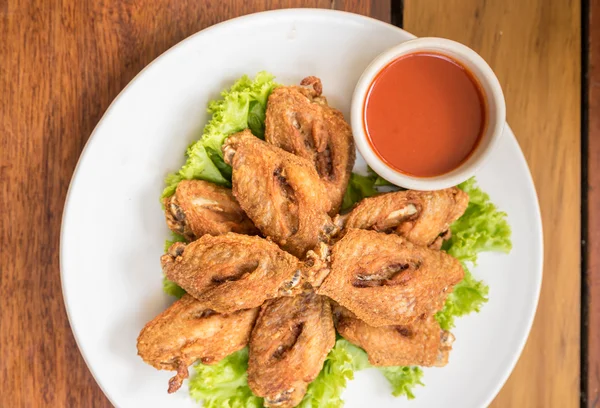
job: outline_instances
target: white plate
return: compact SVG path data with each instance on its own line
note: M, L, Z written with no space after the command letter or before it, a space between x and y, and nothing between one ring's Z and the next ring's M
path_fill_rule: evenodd
M61 274L66 308L78 345L92 373L113 404L120 407L195 407L185 388L173 395L166 394L167 382L172 373L151 368L136 355L136 339L141 327L173 301L162 292L159 258L168 233L159 201L164 175L182 165L184 148L198 137L207 119L206 104L238 77L265 69L275 74L279 83L294 84L307 75L320 76L330 103L348 115L353 87L364 67L381 51L414 36L393 26L369 18L341 12L307 9L266 12L231 20L198 33L169 50L139 74L114 101L95 130L83 152L70 187L64 214L61 239ZM526 162L509 128L492 159L478 174L477 179L499 207L508 213L513 232L513 249L510 255L484 254L473 274L490 284L489 301L480 313L460 319L454 332L457 339L447 367L426 370L423 387L417 388L415 401L391 397L386 381L375 371L360 372L344 393L346 406L479 407L489 404L509 375L525 343L535 313L542 277L542 232L537 198Z

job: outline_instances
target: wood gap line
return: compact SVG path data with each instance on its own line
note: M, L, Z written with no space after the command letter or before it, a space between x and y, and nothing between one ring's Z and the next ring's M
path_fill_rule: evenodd
M402 29L403 27L404 1L405 0L391 0L391 24Z
M588 171L589 117L588 113L589 105L589 66L589 20L590 4L589 0L581 0L581 127L581 275L581 325L580 348L580 408L586 408L588 401L588 355L589 313L589 293L588 248Z

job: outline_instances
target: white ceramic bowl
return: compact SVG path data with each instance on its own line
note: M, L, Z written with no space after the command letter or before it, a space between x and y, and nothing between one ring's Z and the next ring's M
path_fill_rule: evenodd
M431 37L425 37L406 41L382 53L371 62L362 74L356 85L352 99L351 114L351 124L357 147L369 166L382 177L396 185L410 189L421 190L436 190L454 186L472 177L480 166L491 154L503 133L506 117L505 101L501 87L497 78L485 60L474 51L463 44L447 39ZM373 150L370 144L365 130L364 117L364 103L372 83L378 73L390 63L400 57L409 54L428 51L446 55L457 61L469 70L478 81L482 89L486 101L487 117L486 127L479 143L472 154L457 168L445 174L432 177L415 177L402 173L387 165Z

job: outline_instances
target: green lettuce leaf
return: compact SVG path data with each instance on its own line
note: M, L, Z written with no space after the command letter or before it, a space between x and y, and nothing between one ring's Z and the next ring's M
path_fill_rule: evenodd
M418 385L425 385L422 383L423 371L418 367L413 367L400 366L396 367L379 367L379 369L392 386L392 394L397 397L400 396L404 396L408 399L414 399L415 397L412 391Z
M186 293L186 291L175 283L171 281L165 276L163 276L163 291L169 295L173 296L179 299L180 298Z
M367 166L367 170L369 177L373 179L373 185L377 187L380 186L390 186L397 187L392 183L380 176L369 166Z
M209 181L221 185L230 185L229 181L224 177L214 163L210 159L204 146L199 141L189 146L186 153L187 158L186 162L179 171L173 174L169 174L165 179L166 186L161 196L161 199L171 196L175 192L176 188L180 181L184 180L199 179Z
M373 196L379 193L376 187L385 187L389 186L402 189L386 180L373 171L370 167L368 167L366 176L355 173L352 173L350 178L349 183L342 202L342 211L348 210L364 198Z
M264 140L265 125L266 113L266 108L257 101L253 101L250 105L249 113L248 118L248 126L254 135Z
M194 366L195 372L189 381L189 388L191 396L198 402L202 401L205 408L261 408L263 405L263 400L253 394L247 384L248 349L245 348L229 356L214 365L205 365L199 362Z
M180 287L175 283L171 281L163 275L163 291L168 294L177 298L180 298L186 293L185 290ZM166 254L173 243L178 242L185 242L185 238L181 235L171 231L171 238L166 240L165 239L164 251Z
M232 177L232 167L225 163L223 157L217 152L208 147L207 146L206 151L209 157L214 164L225 178L230 181Z
M221 147L226 137L234 133L250 127L251 131L257 136L264 137L264 127L265 113L268 96L276 85L273 80L274 76L264 71L258 73L252 81L246 75L241 78L229 89L221 93L222 99L210 102L208 110L213 116L210 122L206 125L202 141L204 146L216 152L222 157Z
M444 308L436 314L436 318L440 324L441 328L448 331L454 327L456 318L473 312L479 312L481 308L488 300L489 287L482 281L476 280L466 266L463 264L465 275L463 280L456 285L444 304Z
M392 186L396 187L394 184L388 181L380 176L375 177L374 186L378 187L381 186Z
M464 262L468 261L476 264L478 254L483 251L495 251L507 253L511 251L511 230L506 218L506 213L501 211L490 201L489 196L476 185L474 177L457 186L469 194L470 201L464 215L451 225L452 237L444 244L444 249L451 255Z
M165 185L161 198L168 197L174 193L178 183L182 180L198 179L205 180L221 185L230 186L231 168L223 161L221 147L225 139L230 135L249 127L256 136L264 137L264 124L267 99L270 93L277 85L273 80L274 76L266 72L259 72L254 79L244 76L235 82L230 89L223 91L220 99L209 102L208 111L213 116L204 129L202 137L188 147L186 154L187 158L186 162L180 170L167 176L165 180Z
M164 251L166 253L167 253L169 249L174 243L179 242L186 242L185 238L181 235L177 233L171 231L171 235L170 239L165 240Z
M379 177L371 175L365 176L356 173L352 173L342 202L342 211L349 209L364 198L372 196L378 193L375 187L375 183Z
M454 327L455 318L474 312L479 312L483 304L487 302L489 287L482 281L476 280L468 269L468 264L476 265L477 257L480 252L487 251L498 251L508 253L511 249L511 230L506 218L506 213L498 210L496 206L490 201L489 196L476 185L475 177L457 186L469 194L470 201L464 215L451 225L452 236L444 245L443 249L462 262L465 273L464 279L454 287L453 291L448 297L442 311L436 313L436 318L444 330L448 330Z
M316 379L309 385L306 394L298 407L303 408L337 408L342 407L344 403L340 396L346 387L347 381L354 378L354 372L369 367L366 353L361 349L355 346L343 339L339 339L325 360L323 368Z
M365 351L344 339L340 338L336 342L335 346L328 355L323 368L319 375L309 386L306 394L299 406L301 408L341 408L344 404L341 395L347 385L347 381L354 378L354 372L373 367L368 361L368 357ZM416 367L378 367L383 374L390 383L395 396L405 396L411 399L415 397L411 390L417 385L421 385L422 371Z

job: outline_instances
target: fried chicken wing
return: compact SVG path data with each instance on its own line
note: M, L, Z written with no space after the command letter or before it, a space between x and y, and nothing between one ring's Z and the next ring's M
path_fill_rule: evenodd
M454 337L450 332L442 330L439 324L433 315L428 315L417 318L412 324L401 326L391 326L373 327L359 319L351 312L340 306L335 306L334 311L334 318L336 327L339 334L352 343L364 349L367 353L371 364L377 366L443 366L447 364Z
M313 89L296 86L279 87L274 90L269 97L266 113L265 128L265 140L289 152L309 160L313 163L321 179L325 183L328 195L332 203L331 216L335 215L339 210L355 160L355 148L350 126L345 120L341 112L329 106L325 97L321 96L322 88L320 79L315 77L308 77L302 80L301 85L312 85Z
M339 216L336 220L338 226L348 228L371 229L384 232L393 232L405 237L411 242L418 245L430 246L435 249L440 249L444 238L449 238L449 226L465 212L469 199L468 194L459 189L454 187L448 189L433 191L420 191L410 190L386 193L373 197L363 199L348 215Z
M319 294L327 296L351 311L359 318L372 326L405 325L409 324L423 314L431 314L441 309L449 292L455 284L462 280L464 272L459 261L443 252L412 244L402 237L395 235L387 235L373 231L350 229L331 249L331 270L317 290Z
M171 246L168 253L162 256L161 261L165 275L191 295L219 313L230 313L237 310L258 307L267 299L279 296L292 295L300 287L301 269L298 259L280 249L277 245L259 237L228 233L220 236L205 235L191 244L176 243Z
M265 398L265 406L285 408L298 405L306 392L308 384L316 378L322 368L325 359L335 342L335 334L329 301L311 291L294 297L279 298L267 301L262 307L250 340L248 370L248 384L255 394Z
M172 393L181 387L183 380L188 377L188 367L199 359L205 364L214 364L230 354L246 346L258 312L258 308L237 311L231 314L219 314L207 307L205 303L201 302L186 294L166 310L151 321L142 329L137 341L138 354L147 363L160 370L168 370L178 372L169 382L168 392Z
M320 243L317 247L312 250L308 251L302 264L302 275L305 283L315 288L319 287L330 272L331 270L331 247L324 243Z
M188 241L192 241L206 234L219 235L229 232L252 235L259 232L243 211L233 196L230 189L202 180L183 180L178 184L175 194L165 199L165 214L168 226L172 231L184 236Z
M326 240L336 229L327 212L332 208L324 185L319 179L315 169L308 160L294 155L259 139L246 130L229 137L223 147L225 161L233 167L233 193L242 208L263 234L271 238L287 251L298 257L303 257L307 250L314 248L320 242Z

